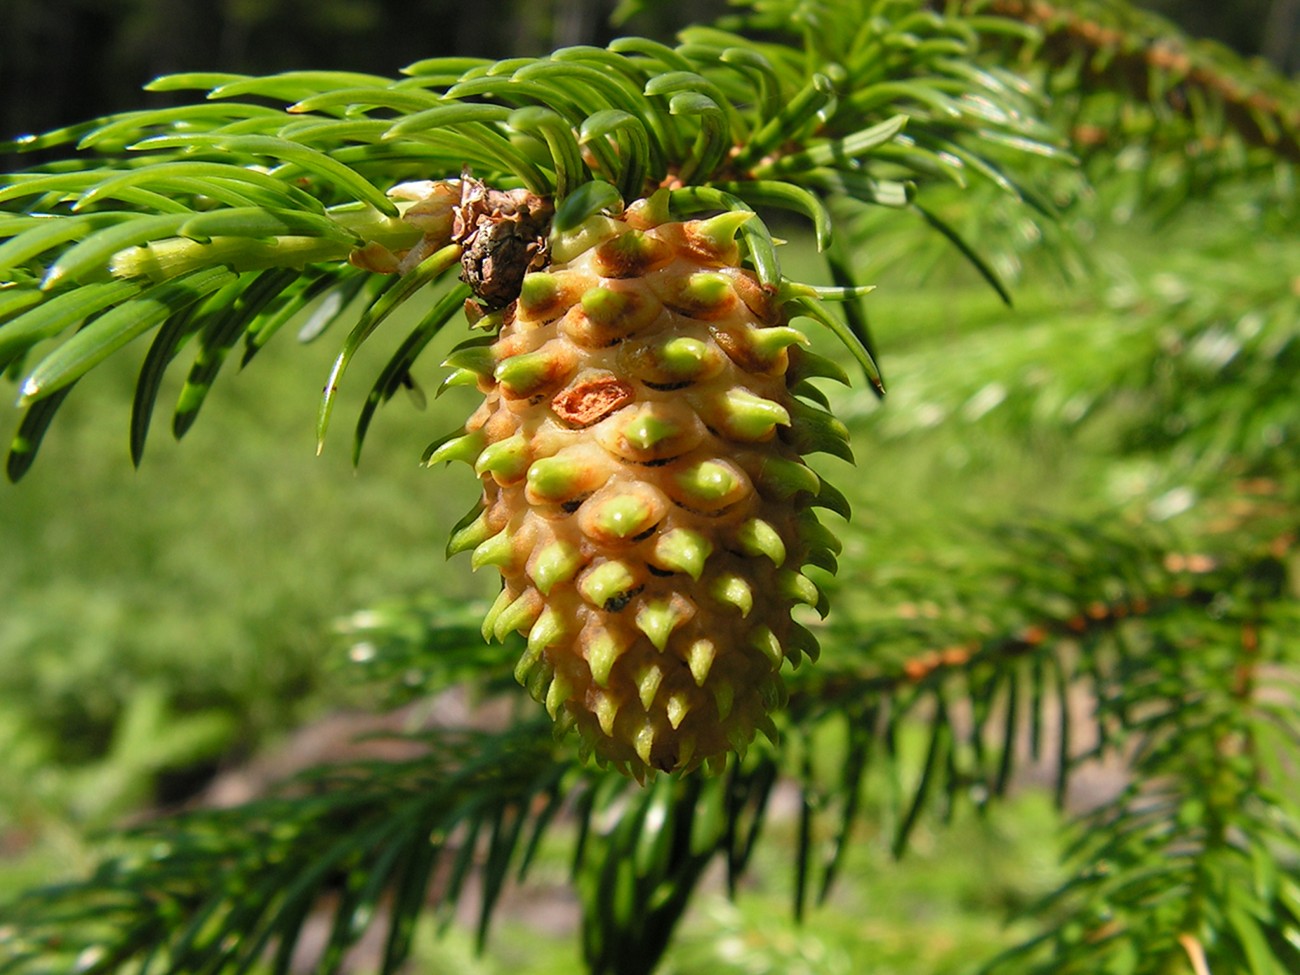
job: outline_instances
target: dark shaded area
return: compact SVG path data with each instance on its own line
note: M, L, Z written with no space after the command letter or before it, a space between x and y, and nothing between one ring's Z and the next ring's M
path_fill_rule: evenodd
M728 8L727 0L694 0L690 5L651 0L625 6L611 0L299 0L4 0L0 52L0 138L41 131L108 113L176 101L180 96L148 95L140 88L158 75L184 71L224 71L259 74L298 69L338 69L391 75L420 58L453 54L496 58L538 54L566 44L604 44L619 34L634 33L668 39L685 23L711 20ZM1229 5L1212 0L1147 0L1143 5L1175 20L1193 34L1217 39L1245 54L1267 56L1288 71L1300 63L1300 0L1244 0ZM610 21L621 5L638 11L617 27Z
M1214 39L1245 55L1265 57L1289 75L1300 69L1300 0L1234 0L1230 2L1215 0L1139 0L1138 5L1157 13L1179 24L1191 35Z
M687 23L715 17L726 8L725 0L696 0L690 4L652 3L619 26L611 23L617 0L352 0L3 0L0 48L0 139L43 130L113 112L163 104L181 97L143 93L140 88L158 75L186 71L220 71L260 74L300 69L349 70L392 76L419 59L450 54L498 58L540 54L559 46L606 43L620 34L634 33L667 38Z

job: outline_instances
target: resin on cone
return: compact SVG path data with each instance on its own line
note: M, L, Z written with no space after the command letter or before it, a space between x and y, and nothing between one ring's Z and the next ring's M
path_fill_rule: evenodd
M673 221L660 194L635 203L617 216L593 216L567 234L551 236L545 268L523 275L516 300L478 324L500 328L490 346L469 345L448 362L457 369L451 381L475 381L485 399L461 433L432 452L429 463L457 459L470 463L483 482L483 500L454 533L448 552L470 552L474 567L494 566L504 584L482 627L488 639L521 632L528 642L515 674L563 729L576 728L588 750L632 774L722 766L729 751L744 751L757 731L775 735L771 712L785 701L781 667L818 653L814 636L790 617L798 602L824 609L822 595L801 569L807 563L833 569L837 545L811 509L816 504L838 507L834 493L800 458L815 449L847 454L846 431L829 413L794 396L808 375L839 375L839 368L804 350L806 338L787 324L780 297L742 266L737 231L752 214L727 213L706 220Z

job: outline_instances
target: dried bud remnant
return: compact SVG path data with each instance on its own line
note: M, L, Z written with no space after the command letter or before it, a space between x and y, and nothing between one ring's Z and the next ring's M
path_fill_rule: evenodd
M461 180L461 201L454 209L451 239L465 248L462 257L462 277L481 301L490 308L502 308L517 298L525 273L545 266L547 256L547 241L553 209L549 201L524 189L502 191L488 188L480 181L466 177Z

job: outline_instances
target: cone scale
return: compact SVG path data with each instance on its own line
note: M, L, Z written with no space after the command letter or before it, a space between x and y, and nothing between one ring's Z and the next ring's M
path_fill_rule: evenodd
M522 277L517 298L501 309L498 336L475 373L483 401L458 437L447 441L430 459L462 459L473 466L483 485L481 512L458 531L450 550L469 551L474 565L498 568L504 584L482 627L488 639L523 633L528 645L515 674L563 728L575 728L588 751L634 775L721 766L729 752L745 749L757 732L776 733L770 714L785 698L780 669L816 652L816 641L790 617L795 604L820 602L816 586L799 571L807 563L826 564L812 505L822 483L801 459L799 418L809 410L790 390L807 372L794 367L807 340L787 324L779 300L744 268L735 235L747 216L730 213L704 220L672 221L654 198L632 204L617 217L598 216L549 241L550 262Z

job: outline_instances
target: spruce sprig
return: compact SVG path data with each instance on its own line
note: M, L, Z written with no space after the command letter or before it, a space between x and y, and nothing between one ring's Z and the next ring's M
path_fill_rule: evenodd
M906 207L920 185L988 180L1013 195L1020 190L999 161L1009 143L1022 153L1061 155L1024 88L967 67L979 60L979 33L959 18L916 12L881 17L874 4L842 3L817 15L855 23L854 15L872 13L833 50L807 33L800 43L754 42L742 35L707 27L686 32L676 47L625 37L606 49L576 48L501 62L431 59L411 65L400 80L340 72L291 72L264 78L208 73L169 76L150 86L161 92L203 91L192 111L175 107L126 113L16 141L10 149L74 151L72 160L13 175L0 193L0 204L13 215L1 225L0 264L8 279L0 310L0 365L21 378L21 405L29 410L9 455L10 478L25 473L66 390L97 364L157 328L132 419L132 459L140 463L160 369L191 334L204 336L190 380L175 409L173 431L186 431L229 349L243 339L248 360L290 316L313 303L340 306L330 293L355 293L362 270L345 263L350 255L410 249L422 239L388 191L404 181L459 177L464 168L499 188L522 186L564 202L591 182L608 185L627 201L657 186L726 189L710 206L791 210L813 221L821 247L830 245L828 208L841 199ZM446 320L434 318L410 337L372 390L358 432L358 450L376 403L387 398ZM442 282L445 268L370 294L390 311L425 284ZM853 309L843 338L856 348L867 338L860 315ZM835 279L853 288L852 267L840 261ZM607 194L585 199L594 210L612 201ZM369 331L344 347L343 365ZM759 272L779 278L773 257Z

